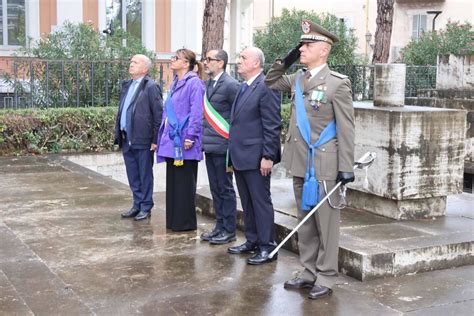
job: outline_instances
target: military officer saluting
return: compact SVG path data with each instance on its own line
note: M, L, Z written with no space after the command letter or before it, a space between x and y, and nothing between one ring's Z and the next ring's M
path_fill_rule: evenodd
M333 44L339 41L337 37L317 24L307 20L302 20L303 34L298 45L283 59L275 61L268 73L265 82L270 88L282 91L291 91L293 97L291 119L283 154L283 163L293 177L293 187L300 220L305 217L308 211L340 181L344 184L354 181L353 165L354 159L354 114L350 80L345 76L330 70L326 63ZM301 263L304 268L298 276L284 283L285 289L298 289L311 288L308 298L315 299L332 294L332 290L338 271L339 226L340 216L340 195L335 194L299 229L298 242ZM290 75L285 75L286 70L299 58L307 68Z

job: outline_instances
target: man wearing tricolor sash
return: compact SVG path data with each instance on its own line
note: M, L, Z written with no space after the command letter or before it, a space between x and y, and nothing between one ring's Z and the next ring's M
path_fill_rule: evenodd
M223 49L208 51L204 62L204 70L209 78L205 85L206 90L203 102L203 110L204 114L202 147L205 154L206 165L216 218L216 224L212 231L203 233L200 238L213 244L224 244L236 240L236 196L233 185L233 176L231 172L226 172L226 161L229 133L229 123L232 104L239 89L239 83L225 72L229 56Z
M268 72L265 83L271 88L292 93L292 112L282 160L286 168L293 175L293 187L298 209L298 216L300 220L339 182L345 184L354 180L353 168L354 156L354 114L350 80L345 76L330 70L326 64L332 45L338 41L337 37L320 26L308 20L302 20L303 34L298 45L282 60L277 60ZM339 194L333 194L312 217L303 224L298 232L298 243L301 263L304 268L298 276L284 283L285 289L311 289L308 298L316 299L330 295L338 272L339 228L341 203ZM291 75L285 75L286 70L298 59L308 68Z

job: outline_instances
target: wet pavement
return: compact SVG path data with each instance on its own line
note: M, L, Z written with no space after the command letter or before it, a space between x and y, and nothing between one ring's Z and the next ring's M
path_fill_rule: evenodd
M314 301L306 298L307 292L289 291L283 289L282 283L299 269L298 256L282 250L277 261L263 266L250 266L245 263L246 256L228 255L225 246L212 246L197 239L201 232L214 226L211 218L198 216L198 231L179 233L167 231L164 225L164 192L155 193L156 205L150 222L137 222L120 219L119 213L129 207L131 201L128 186L55 156L44 157L0 158L0 315L242 315L447 315L471 315L474 308L474 267L470 266L363 282L341 275L331 297ZM245 241L240 232L236 244Z

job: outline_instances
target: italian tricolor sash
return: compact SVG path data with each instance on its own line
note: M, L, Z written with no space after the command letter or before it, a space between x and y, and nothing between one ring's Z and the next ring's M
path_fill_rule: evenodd
M219 135L227 139L229 138L229 124L214 108L209 101L207 97L207 93L205 93L204 98L203 104L204 110L204 115L206 119L209 123Z

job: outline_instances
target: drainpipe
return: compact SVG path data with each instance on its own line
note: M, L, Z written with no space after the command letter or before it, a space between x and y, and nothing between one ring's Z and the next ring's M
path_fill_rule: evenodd
M443 12L441 11L427 11L427 14L434 14L435 16L433 17L432 26L432 30L434 33L435 29L435 23L437 17L439 17L437 16Z

